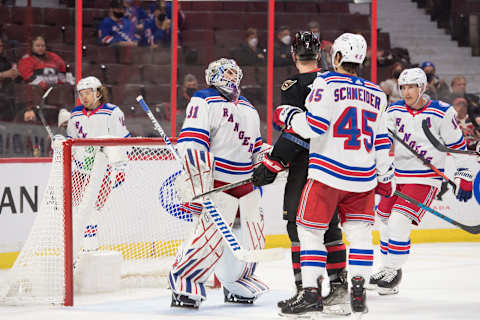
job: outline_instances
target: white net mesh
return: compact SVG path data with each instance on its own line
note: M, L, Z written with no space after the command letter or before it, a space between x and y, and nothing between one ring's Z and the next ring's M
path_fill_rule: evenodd
M108 155L101 146L72 146L72 172L73 258L75 267L80 264L79 253L86 250L112 250L120 252L123 258L121 273L124 285L131 286L159 285L162 281L156 281L167 275L174 258L175 251L189 232L191 225L191 216L180 211L179 199L173 187L174 178L179 174L179 166L166 146L155 139L150 139L154 144L148 146L119 144L114 150L125 155L123 161L109 162ZM63 147L58 147L54 152L50 177L38 214L29 236L6 281L0 288L0 298L3 303L17 304L32 303L46 303L63 304L65 295L64 201L63 196ZM131 143L136 139L125 139L123 143Z

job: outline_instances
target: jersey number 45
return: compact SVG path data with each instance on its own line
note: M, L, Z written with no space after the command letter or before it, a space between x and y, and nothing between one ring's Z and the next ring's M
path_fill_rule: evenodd
M339 138L346 138L344 145L345 149L357 150L361 148L362 142L359 138L363 135L368 137L363 138L363 143L368 153L372 149L374 141L374 132L372 128L369 124L369 122L375 122L377 118L377 113L372 112L365 110L359 110L357 107L351 106L344 110L334 125L333 136ZM358 118L361 118L361 124L358 124Z

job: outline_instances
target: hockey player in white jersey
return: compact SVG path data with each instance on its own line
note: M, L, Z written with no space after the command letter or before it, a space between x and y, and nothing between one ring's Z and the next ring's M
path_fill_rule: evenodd
M403 99L390 105L386 113L387 127L420 154L443 173L445 165L446 153L438 151L428 140L422 129L422 121L426 120L432 133L450 148L460 150L466 149L466 143L463 134L456 121L456 113L453 107L443 102L429 99L424 93L427 87L427 79L423 70L419 68L405 69L399 77L398 84ZM407 260L410 250L410 231L413 225L419 225L425 213L424 210L396 196L387 198L382 197L376 212L377 216L380 220L380 231L381 235L380 250L382 255L383 265L377 273L372 274L370 281L370 286L377 289L380 294L391 294L398 293L398 286L402 277L402 266ZM442 178L432 170L424 165L411 151L397 141L392 140L395 154L394 158L396 189L428 206L431 204L442 182ZM460 201L468 201L472 195L472 174L465 164L466 159L465 155L451 154L456 158L457 169L454 180L457 185L456 197Z
M256 110L247 99L239 95L239 86L243 73L234 60L223 58L210 63L206 71L206 82L210 87L196 92L191 99L186 109L186 116L177 144L180 154L186 156L186 162L193 164L187 156L201 152L210 152L215 160L213 176L210 187L215 187L249 178L253 171L253 162L262 145L259 116ZM188 205L199 220L191 239L184 242L182 248L178 250L176 260L169 274L169 281L172 292L172 307L198 308L201 302L206 299L205 283L214 271L224 288L225 302L252 304L268 287L254 276L255 263L247 263L237 260L228 249L224 250L223 240L217 230L205 215L201 215L202 207L200 203ZM233 224L233 231L245 247L251 249L260 249L264 248L263 221L259 206L260 190L254 190L251 183L227 191L210 195L213 202L229 224Z
M118 106L108 103L108 99L107 90L96 77L90 76L80 80L77 85L77 92L82 104L73 108L67 127L67 134L69 138L97 138L103 136L108 136L120 138L129 137L130 135L125 125L125 118L123 113Z
M348 259L351 278L351 306L353 312L367 312L364 284L373 263L373 252L371 234L371 227L374 221L374 198L375 192L390 196L392 189L391 180L393 176L389 154L390 142L387 138L384 115L387 102L386 96L378 85L356 76L366 55L367 45L363 36L346 33L337 38L332 47L332 61L336 72L327 72L319 74L313 84L311 92L305 102L306 112L292 106L279 106L276 111L276 117L295 132L305 138L310 138L310 146L308 180L304 188L297 215L298 232L300 240L300 257L304 290L298 298L282 309L283 314L299 314L322 311L321 280L325 271L326 249L323 243L324 233L337 207L342 226L350 245Z

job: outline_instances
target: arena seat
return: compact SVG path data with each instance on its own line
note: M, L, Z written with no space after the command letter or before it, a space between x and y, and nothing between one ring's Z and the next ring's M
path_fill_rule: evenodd
M18 24L44 24L43 15L43 8L35 7L12 7L11 12L12 16L11 16L13 23Z
M139 94L144 94L143 86L130 84L124 85L118 85L112 86L112 100L111 98L112 103L123 107L123 108L132 106L137 107L138 105L136 98Z
M57 106L71 108L75 103L75 97L74 86L68 84L56 85L49 95L47 99L47 103L51 105L55 105Z
M169 84L171 79L171 69L170 65L153 65L147 64L142 66L140 70L140 74L143 75L143 83L147 85L154 84Z
M170 85L159 86L145 85L145 98L149 105L153 107L156 104L166 103L165 102L169 103L170 99Z
M223 9L223 5L221 1L191 1L191 9L189 10L196 11L219 11Z
M295 2L289 1L283 3L283 6L285 12L296 12L315 13L319 11L315 2L301 2L297 1ZM283 7L281 6L279 6L279 9Z
M213 16L210 12L205 12L185 11L186 18L185 21L184 28L185 30L192 29L212 29L214 25Z
M168 48L155 48L151 53L152 59L152 63L158 65L169 65L171 62L171 56L170 49Z
M11 23L10 7L6 6L3 6L1 11L0 9L0 21L2 21L2 24L7 24Z
M108 11L107 10L97 9L84 9L83 12L83 19L82 17L84 27L87 26L96 26L108 15Z
M202 30L196 29L194 30L186 30L182 32L182 44L192 46L197 44L204 45L212 45L213 47L214 41L214 34L213 30Z
M48 25L74 25L74 21L73 11L72 9L64 8L45 8L44 13L44 23Z
M235 29L229 29L225 30L219 30L215 32L215 45L218 47L226 47L231 49L236 47L242 43L243 41L244 43L245 35L245 30Z
M259 12L248 12L243 14L242 13L243 21L244 25L246 26L245 29L250 27L258 29L267 29L268 20L268 16L267 13Z

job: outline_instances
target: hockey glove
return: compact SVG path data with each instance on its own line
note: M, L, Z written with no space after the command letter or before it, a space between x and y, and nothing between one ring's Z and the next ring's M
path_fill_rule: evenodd
M375 193L386 197L391 197L395 191L396 187L395 181L394 178L394 170L395 172L393 165L383 174L379 175L377 175L377 185L375 189Z
M456 190L456 197L460 202L462 201L467 202L472 196L472 191L473 187L472 184L473 176L470 170L466 168L458 168L454 175L454 180L457 187Z
M258 187L272 183L276 179L277 173L285 169L285 168L281 162L270 159L268 155L265 155L265 157L261 164L254 170L252 177L252 182L254 186Z
M303 110L297 107L288 105L283 105L279 106L275 109L273 117L274 125L279 128L283 130L290 127L290 123L294 115L298 113L302 113L304 111Z

